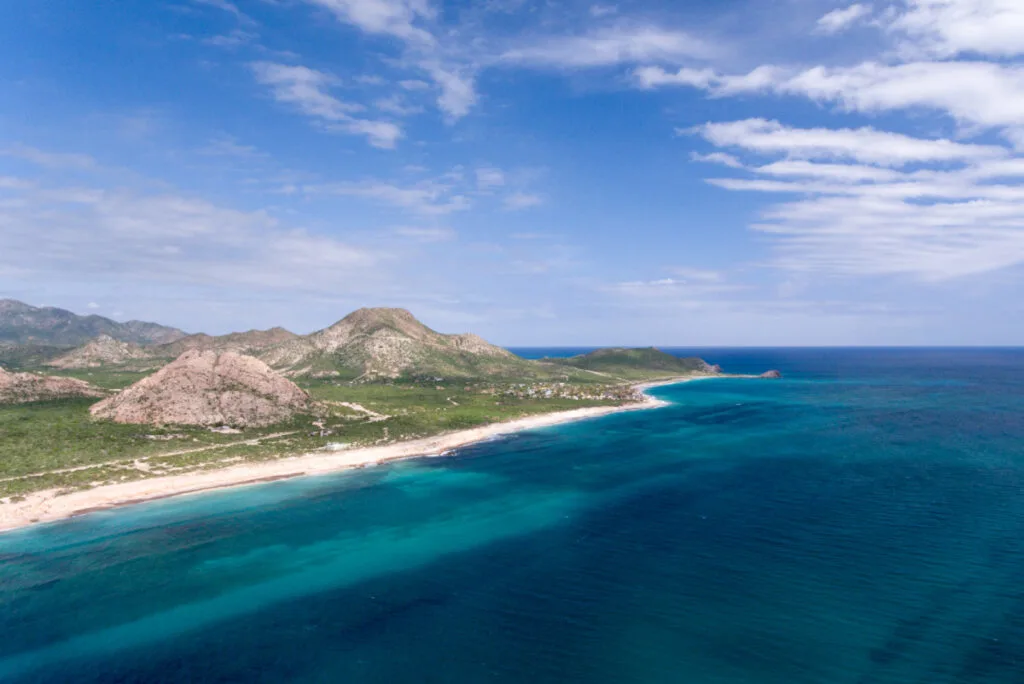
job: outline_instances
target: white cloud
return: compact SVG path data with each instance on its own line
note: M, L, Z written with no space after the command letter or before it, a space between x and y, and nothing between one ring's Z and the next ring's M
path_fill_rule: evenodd
M759 174L786 177L808 177L833 181L858 182L870 181L875 182L893 181L902 177L900 173L889 169L853 164L827 164L817 163L800 160L783 160L751 169Z
M716 49L706 42L683 31L665 29L654 26L620 26L597 30L585 35L550 37L534 43L506 51L500 59L507 63L556 68L579 68L612 66L625 63L652 62L678 63L682 60L711 58L716 55Z
M210 46L228 49L233 49L256 41L260 36L255 33L236 28L226 34L222 34L213 36L203 39L203 43Z
M401 186L390 183L372 181L363 183L343 183L305 187L305 191L310 194L331 194L343 196L359 197L402 208L424 215L443 215L470 209L471 203L465 196L456 192L452 185L435 181L424 181L411 186Z
M718 82L720 77L712 70L707 68L701 69L688 68L684 67L675 72L669 72L660 67L647 66L636 69L634 75L640 87L647 89L665 86L686 86L704 89L708 89L714 84Z
M101 308L99 304L95 302L90 302L87 304L87 308L93 310Z
M644 281L626 281L604 286L600 289L640 301L676 301L681 302L689 300L695 306L711 305L715 302L725 303L717 297L724 294L738 292L747 288L741 285L725 282L723 276L718 272L699 269L678 268L674 270L679 278L670 277Z
M413 41L425 44L434 44L434 37L427 31L415 24L421 20L434 18L435 12L426 0L308 0L314 4L324 7L334 13L341 21L355 25L367 33L392 35L407 41Z
M903 8L894 14L887 28L903 37L902 49L909 55L923 54L944 58L962 54L977 54L998 57L1011 57L1024 54L1024 4L1017 0L903 0Z
M430 88L430 84L424 81L416 79L407 79L399 82L399 86L407 90L414 91L426 90Z
M305 114L326 123L327 130L366 136L371 145L382 148L393 148L402 135L401 128L392 122L358 119L351 114L364 109L361 105L344 102L329 94L328 89L337 83L337 79L331 75L306 67L256 61L251 67L258 81L270 87L276 100L295 106Z
M509 210L522 210L535 207L543 204L543 199L538 195L520 192L517 192L505 198L504 203L505 208Z
M791 158L804 159L850 159L866 163L887 166L900 166L917 162L939 162L1006 157L1005 149L998 146L963 144L947 140L924 140L904 135L880 131L868 127L856 129L801 129L788 127L778 122L761 119L749 119L735 122L705 124L692 130L719 147L735 147L768 154L784 153Z
M765 65L742 75L712 75L685 69L675 75L657 67L648 67L636 70L637 84L642 87L678 85L702 88L719 97L754 92L803 96L819 102L833 102L848 110L869 113L925 108L946 113L962 124L1006 129L1007 135L1019 135L1024 126L1024 65L972 61L916 62L900 64L864 63L850 67L815 67L799 72Z
M344 102L330 95L327 91L329 87L338 83L336 78L328 74L303 66L296 66L265 62L258 62L251 65L259 82L272 87L275 98L279 101L295 105L308 115L332 121L344 121L349 119L351 113L365 109L360 105Z
M818 31L829 35L838 33L850 27L864 19L871 13L871 7L860 3L857 3L844 8L834 10L821 17L818 21L817 26Z
M472 64L458 63L450 58L449 50L442 50L439 41L432 31L437 12L427 0L307 0L333 12L338 19L371 34L394 36L402 41L408 53L402 61L404 65L426 72L441 91L436 104L451 122L465 116L477 102L478 97L475 91L475 68ZM400 82L401 87L410 90L424 89L427 84L417 79L407 79Z
M0 271L10 262L37 279L58 276L65 282L74 282L76 278L92 283L108 279L120 284L158 281L182 287L190 285L236 286L291 289L322 288L328 291L357 277L367 277L383 258L374 251L281 224L266 211L242 211L186 196L167 193L156 195L125 191L55 188L26 191L23 203L15 207L0 206Z
M438 107L447 115L450 120L455 120L465 116L477 102L477 96L474 85L474 77L468 73L462 73L437 66L427 66L427 71L441 89L441 93L437 101Z
M753 228L771 236L778 252L775 264L786 269L861 276L898 275L932 281L971 275L1024 264L1024 187L1017 182L999 184L998 179L1014 180L1024 177L1024 158L1013 157L1003 148L918 139L867 129L792 129L773 122L754 120L701 129L710 143L783 158L764 165L743 164L754 178L709 179L713 185L731 191L777 194L794 198L767 208ZM910 170L897 170L913 164Z
M692 153L691 158L695 161L700 162L720 164L732 168L745 168L743 164L734 156L726 153L716 152L707 154Z
M768 91L784 77L786 72L779 68L766 65L757 68L747 74L735 75L722 75L708 68L697 69L684 67L672 72L658 66L639 67L634 72L634 80L638 87L648 89L669 86L690 87L708 90L715 96L722 96L754 91Z

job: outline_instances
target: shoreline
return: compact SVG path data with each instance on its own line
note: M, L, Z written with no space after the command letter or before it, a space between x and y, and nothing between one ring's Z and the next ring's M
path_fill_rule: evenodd
M660 408L669 404L645 393L648 389L720 376L691 376L634 384L634 389L644 393L644 401L614 406L590 407L530 416L427 437L379 446L361 447L335 452L320 451L254 463L236 465L210 470L140 479L61 494L57 488L28 493L22 501L0 503L0 533L38 524L56 521L105 510L174 497L191 495L300 477L322 475L414 458L443 456L464 447L513 433L596 418L623 412Z

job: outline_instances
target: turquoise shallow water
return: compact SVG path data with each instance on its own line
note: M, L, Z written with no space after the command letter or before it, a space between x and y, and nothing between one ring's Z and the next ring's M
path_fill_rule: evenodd
M467 449L454 456L143 505L0 536L0 680L34 682L238 681L357 682L517 682L872 683L1024 683L1024 351L708 350L703 355L736 372L781 367L786 381L710 380L657 390L673 406L521 434Z

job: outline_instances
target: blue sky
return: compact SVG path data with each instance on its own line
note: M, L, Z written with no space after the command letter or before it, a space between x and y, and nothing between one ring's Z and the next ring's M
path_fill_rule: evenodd
M326 326L358 306L404 306L442 332L473 331L507 345L697 345L1020 344L1024 336L1021 278L1024 244L1024 4L1017 0L898 0L854 3L825 0L708 0L593 2L542 0L128 0L116 3L8 0L0 26L0 295L123 319L140 318L213 333L282 325L301 333Z

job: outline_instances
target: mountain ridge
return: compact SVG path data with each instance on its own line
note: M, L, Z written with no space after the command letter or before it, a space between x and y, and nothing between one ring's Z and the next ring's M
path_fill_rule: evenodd
M105 317L93 314L84 316L56 307L36 307L14 299L0 299L0 342L72 347L81 346L98 337L105 334L119 341L144 345L169 343L183 337L187 334L179 329L150 322L134 320L121 323Z
M358 380L391 379L407 376L471 377L479 374L481 367L496 367L528 363L507 350L489 343L474 334L444 334L433 330L422 323L407 310L399 308L360 308L326 328L267 349L258 356L272 367L289 375L340 376Z

